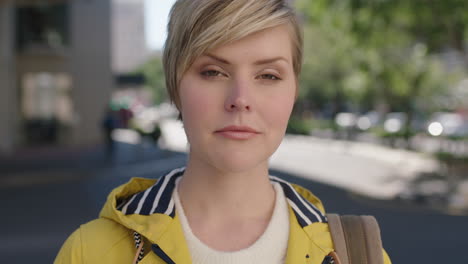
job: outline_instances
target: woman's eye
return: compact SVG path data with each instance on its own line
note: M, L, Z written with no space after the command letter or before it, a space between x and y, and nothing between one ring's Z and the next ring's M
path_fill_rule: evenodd
M216 77L224 75L220 72L215 70L206 70L208 71L204 71L201 73L203 76L210 77Z
M260 75L261 80L262 79L269 80L281 80L278 76L271 74L264 74Z

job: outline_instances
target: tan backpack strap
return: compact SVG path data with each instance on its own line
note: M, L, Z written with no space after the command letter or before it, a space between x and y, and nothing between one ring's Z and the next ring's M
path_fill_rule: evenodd
M342 264L383 264L383 260L382 243L380 235L380 230L376 219L372 216L360 216L350 215L342 216L330 214L331 215L327 215L331 234L336 251L340 259Z
M341 220L345 236L348 254L349 259L352 264L356 263L363 264L370 264L367 258L366 234L360 217L353 215L348 215L344 216L341 216Z
M335 251L338 256L339 256L339 260L338 261L342 264L350 264L349 262L346 244L344 232L341 222L341 219L339 215L335 214L327 214L327 216L329 227L334 245ZM332 256L335 257L337 256Z
M367 256L369 263L383 264L384 257L383 256L383 244L381 238L381 234L379 226L377 221L374 216L365 216L360 216L364 229L366 240Z

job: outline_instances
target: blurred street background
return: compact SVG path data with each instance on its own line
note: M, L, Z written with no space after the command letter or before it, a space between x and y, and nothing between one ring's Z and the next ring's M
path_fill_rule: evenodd
M344 214L370 214L376 216L381 226L384 245L394 263L468 263L468 256L464 253L468 243L468 11L468 0L428 1L380 0L292 0L304 24L305 43L303 72L300 79L299 96L283 142L270 161L272 174L305 186L321 198L328 212ZM79 225L96 218L109 192L132 177L160 177L164 172L185 165L187 142L176 109L168 103L161 60L161 52L167 15L174 0L89 0L85 1L53 0L0 0L0 201L0 263L52 263L62 243Z

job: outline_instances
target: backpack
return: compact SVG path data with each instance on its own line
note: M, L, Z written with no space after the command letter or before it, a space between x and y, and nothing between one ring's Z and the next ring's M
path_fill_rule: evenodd
M327 214L328 221L330 230L335 247L335 251L330 254L334 261L330 262L336 264L383 264L383 250L379 226L375 217L364 215L345 215L341 216L336 214Z

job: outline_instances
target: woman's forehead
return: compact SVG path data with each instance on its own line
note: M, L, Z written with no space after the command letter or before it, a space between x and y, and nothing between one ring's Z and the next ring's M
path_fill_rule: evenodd
M292 39L287 26L279 26L267 29L252 34L240 39L227 44L221 45L213 49L206 51L195 60L214 60L222 64L232 64L238 62L247 62L257 65L273 63L285 63L292 64Z
M224 58L223 55L216 55L209 53L205 53L196 60L201 63L206 62L214 62L221 65L230 66L237 64L250 64L254 66L259 66L273 64L277 64L292 65L291 59L281 55L275 56L276 55L271 56L267 55L263 56L257 56L250 58L236 58L232 60L228 58Z

